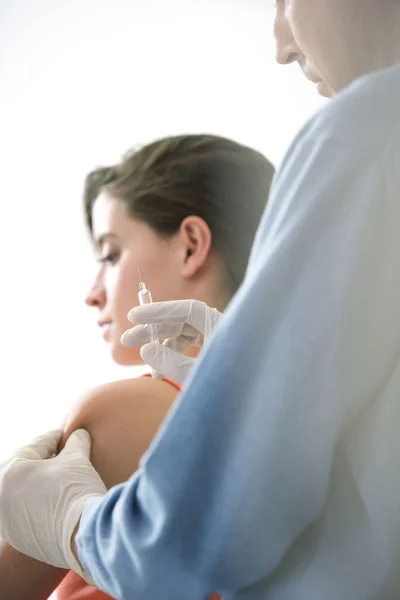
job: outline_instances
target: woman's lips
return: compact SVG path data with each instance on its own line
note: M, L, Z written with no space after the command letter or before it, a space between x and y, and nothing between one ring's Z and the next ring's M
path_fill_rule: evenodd
M112 323L112 321L108 321L106 322L99 322L98 324L102 331L102 335L105 340L111 327Z

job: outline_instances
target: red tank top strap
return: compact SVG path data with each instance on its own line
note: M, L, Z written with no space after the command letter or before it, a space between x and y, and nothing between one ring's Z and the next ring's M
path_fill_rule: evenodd
M163 378L163 382L164 381L168 383L174 387L179 391L183 390L182 389L182 385L168 378Z
M169 378L166 377L161 380L164 381L168 383L174 387L179 391L182 391L182 384L180 384L176 382ZM151 377L151 374L147 373L147 374L142 375L142 377Z

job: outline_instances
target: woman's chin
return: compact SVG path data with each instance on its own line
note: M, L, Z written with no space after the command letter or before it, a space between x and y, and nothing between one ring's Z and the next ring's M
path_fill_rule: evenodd
M111 357L115 363L121 366L134 366L143 365L143 361L140 355L140 347L130 348L125 347L120 344L111 344L110 351L111 349Z

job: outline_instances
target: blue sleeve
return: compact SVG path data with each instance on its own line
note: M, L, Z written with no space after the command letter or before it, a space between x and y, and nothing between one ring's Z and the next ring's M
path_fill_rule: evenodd
M398 349L400 286L378 303L379 290L390 288L395 260L400 273L398 190L389 187L387 169L396 169L400 156L355 148L333 137L315 134L312 123L294 143L273 185L271 201L259 230L245 282L232 302L179 399L138 469L128 482L113 489L101 500L94 500L83 513L76 546L83 565L98 586L117 598L129 600L204 599L214 591L233 598L273 572L298 535L320 514L326 498L333 452L341 431L379 388ZM383 349L377 358L376 345Z

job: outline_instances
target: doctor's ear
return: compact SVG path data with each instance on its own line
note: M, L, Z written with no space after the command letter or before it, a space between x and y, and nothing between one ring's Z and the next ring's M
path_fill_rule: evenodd
M209 257L212 244L212 236L210 228L202 218L197 216L189 216L183 220L178 233L181 251L181 274L186 277L191 277L198 273L206 263Z

